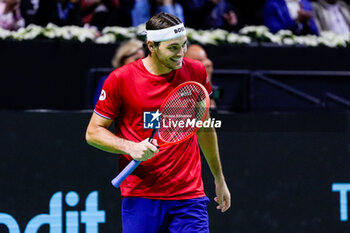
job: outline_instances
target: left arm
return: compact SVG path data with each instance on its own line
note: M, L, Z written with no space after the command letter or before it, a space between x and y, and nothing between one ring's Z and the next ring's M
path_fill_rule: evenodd
M214 176L216 189L216 194L217 196L213 199L220 205L216 208L221 210L221 212L225 212L226 210L230 208L231 202L230 192L229 192L222 170L220 159L216 132L214 128L202 128L197 132L197 136L199 144L208 164L212 174ZM209 113L207 118L209 118Z

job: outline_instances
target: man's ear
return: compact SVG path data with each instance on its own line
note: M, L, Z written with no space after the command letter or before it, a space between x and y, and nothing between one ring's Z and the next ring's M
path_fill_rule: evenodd
M150 52L154 52L155 46L154 42L152 41L147 41L147 45Z

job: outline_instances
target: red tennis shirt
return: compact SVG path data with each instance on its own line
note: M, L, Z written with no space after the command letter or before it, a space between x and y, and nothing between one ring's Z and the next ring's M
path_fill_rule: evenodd
M168 74L160 76L151 74L145 67L141 59L117 69L112 72L104 83L100 98L95 108L95 113L108 119L114 119L116 128L116 135L135 142L139 142L149 137L153 129L143 129L143 111L157 111L165 98L172 90L180 84L187 81L196 81L204 85L210 94L212 91L207 77L205 69L201 62L192 59L184 58L182 68L172 71ZM159 152L153 158L141 163L135 170L120 186L123 197L140 197L153 199L170 200L176 200L196 198L205 196L201 174L201 166L200 153L196 135L182 143L165 147L161 147ZM119 164L121 170L133 159L128 155L120 155Z

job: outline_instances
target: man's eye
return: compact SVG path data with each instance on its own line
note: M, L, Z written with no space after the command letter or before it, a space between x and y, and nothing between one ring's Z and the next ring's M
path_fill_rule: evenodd
M170 50L176 50L178 48L174 46L173 47L169 47Z

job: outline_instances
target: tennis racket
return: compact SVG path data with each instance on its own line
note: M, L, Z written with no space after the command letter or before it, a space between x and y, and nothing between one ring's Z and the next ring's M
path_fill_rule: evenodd
M198 121L204 121L208 115L209 107L209 96L207 90L199 82L189 81L181 84L171 91L162 103L159 109L161 116L161 124L158 130L159 139L158 143L160 147L172 145L180 143L192 137L199 129L196 123ZM141 162L141 161L132 160L120 173L117 177L114 178L111 182L114 187L118 188L123 181L134 171ZM152 133L149 139L151 143L157 129L153 129Z

